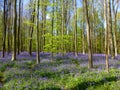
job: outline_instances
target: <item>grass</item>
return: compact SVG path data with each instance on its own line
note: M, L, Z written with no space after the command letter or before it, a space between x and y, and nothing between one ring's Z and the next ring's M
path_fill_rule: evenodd
M87 66L83 67L80 66L80 63L82 62L78 62L77 59L70 59L67 63L64 58L63 60L56 58L58 59L53 61L55 62L44 62L38 65L35 65L35 60L27 60L24 62L21 61L23 60L12 62L8 61L4 62L0 62L0 82L2 82L4 84L2 88L0 88L0 90L120 90L120 70L116 68L110 70L110 73L106 73L104 69L99 71L96 68L98 68L102 65L96 65L95 64L95 70L91 70L87 69Z
M28 88L35 89L35 88L42 89L49 88L53 87L59 89L57 88L62 89L60 88L70 89L74 88L75 89L79 88L79 90L85 90L87 88L92 88L90 89L94 88L92 87L97 88L101 86L103 89L103 86L111 88L114 86L111 87L110 85L112 85L107 83L114 83L112 84L117 85L115 84L116 82L118 77L114 74L115 75L109 75L105 73L102 73L104 72L98 74L97 76L96 73L92 72L92 73L89 72L83 73L79 76L77 76L69 74L59 75L61 73L54 74L56 73L50 72L41 72L33 74L33 75L29 72L21 72L23 73L18 72L15 74L14 72L14 74L10 76L9 73L6 75L6 81L3 88L5 89L10 88L11 88L11 90L14 88L16 89L14 90L23 90ZM114 71L109 74L111 74L115 73L118 71ZM119 87L119 84L118 85ZM18 87L20 88L17 88Z

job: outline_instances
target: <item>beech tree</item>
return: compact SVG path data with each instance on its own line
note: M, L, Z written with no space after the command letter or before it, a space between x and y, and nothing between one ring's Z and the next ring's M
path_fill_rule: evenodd
M75 56L78 56L78 54L77 47L78 49L77 45L78 47L77 42L78 42L77 39L77 11L76 0L74 0L74 40L75 38L74 42L75 52Z
M53 33L54 29L54 8L55 10L54 6L55 2L56 1L52 0L52 23L51 21L52 25L52 33L51 31L52 35L52 48L51 57L51 61L53 58L53 41L54 31Z
M116 33L117 35L117 18L118 8L119 4L118 6L119 2L119 0L112 0L112 4L113 14L114 21L113 28L113 33L114 43L114 47L115 53L114 51L116 57L118 53L117 46L117 41L116 37L117 39Z
M89 61L88 64L88 68L93 68L92 54L92 50L91 41L91 33L90 20L88 13L88 0L84 0L85 12L86 20L87 34L88 48L88 55L89 59L88 57Z
M29 13L31 13L30 20L31 18L31 23L29 36L30 37L29 42L29 54L31 57L32 53L32 44L33 38L32 40L33 36L34 29L35 17L35 2L34 1L30 1L30 6L33 2L34 4L34 5L31 12Z
M114 59L115 55L114 50L114 43L113 36L112 23L112 19L111 6L111 2L112 1L108 0L108 24L109 38L110 46L112 58Z
M46 41L44 36L46 33L46 14L47 10L47 6L46 2L47 4L47 0L41 0L41 8L42 12L41 10L42 16L42 34L43 36L42 41L41 45L42 43L41 47L42 45L42 51L44 51L45 41Z
M19 56L20 50L20 39L21 27L21 0L19 0L19 14L18 25L18 29L17 36L18 42L17 40L18 44L17 43L18 47L17 45L18 49L17 51Z
M36 27L37 25L36 32L37 35L36 36L36 53L37 51L36 60L37 64L41 63L40 62L39 49L39 3L40 5L39 0L37 1L39 2L35 4L38 4L36 5L37 7L37 23Z
M83 7L82 11L83 15L82 16L83 20L82 21L82 53L85 54L85 34L84 36L85 30L85 25L84 27L85 21L85 17L84 16L85 12L84 5L84 1L82 1L82 7L83 5L82 9Z
M108 1L104 0L104 22L105 36L105 46L106 60L106 71L109 72L109 62L108 58L109 52L109 44L108 41L109 43L108 37L109 33L108 32L108 23L107 12L108 14L107 6L107 2Z
M6 30L7 24L6 26L7 22L6 24L7 19L6 21L7 17L7 16L6 12L7 14L6 9L7 5L5 4L7 4L7 0L4 0L4 14L3 12L4 16L3 14L4 17L4 21L3 19L4 23L4 27L3 34L3 39L2 52L2 57L6 56L5 55L5 51L6 41Z
M64 24L65 26L64 17L64 0L62 0L61 4L62 2L62 9L61 22L62 27L61 32L61 37L62 43L61 46L63 56L64 54Z
M17 25L17 0L14 0L14 24L13 37L13 47L12 60L11 58L12 61L16 60L16 37Z

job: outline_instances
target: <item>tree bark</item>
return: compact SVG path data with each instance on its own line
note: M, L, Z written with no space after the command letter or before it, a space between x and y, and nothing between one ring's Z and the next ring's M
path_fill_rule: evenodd
M13 47L12 60L11 58L12 61L16 60L16 37L17 25L17 0L15 0L14 3L14 15L15 13L14 21L14 25L13 38Z
M38 4L37 9L37 24L36 35L37 33L36 38L36 52L37 50L36 61L38 65L40 62L39 49L39 0L38 1L38 2L37 6Z
M91 34L90 29L91 31L90 25L90 21L88 13L88 2L87 1L89 0L84 0L85 12L86 16L86 20L87 26L86 24L87 28L87 34L88 48L88 60L89 58L88 64L88 68L93 68L92 54L92 50L91 41Z
M116 34L117 28L117 18L118 6L119 1L117 0L116 0L116 4L113 4L115 3L115 0L112 0L112 5L114 18L114 26L113 33L114 43L114 47L115 53L114 51L116 57L118 53L117 52L117 42L116 38L117 38ZM116 9L115 10L115 5L116 5Z
M20 52L20 39L21 27L21 0L19 0L19 18L18 22L19 20L18 27L18 36L17 34L18 42L18 49L17 53L19 56Z
M78 49L77 44L77 11L76 0L74 0L74 46L75 52L75 56L78 56L78 52L77 47Z
M113 60L115 56L114 49L114 42L113 35L112 26L112 22L111 9L111 2L112 1L108 0L108 28L110 41L111 55Z
M83 3L83 15L82 19L83 17L82 24L82 53L85 54L85 43L84 38L85 38L84 34L85 26L84 28L85 20L84 16L85 12L84 7L84 1Z
M31 57L32 53L32 40L34 28L34 26L32 26L34 25L30 26L30 34L29 47L29 54ZM33 15L35 14L31 15L31 20L33 25L35 21L35 15ZM32 13L35 13L35 2L34 5L34 9ZM32 3L32 2L31 1L31 3Z
M3 59L5 55L5 51L6 41L6 12L7 14L6 10L6 6L7 0L4 0L4 14L3 12L4 16L3 14L4 21L3 19L4 23L4 27L3 34L3 39L2 52L2 57Z
M52 0L53 7L52 8L53 12L52 10L52 46L51 59L52 62L53 58L53 39L54 33L53 35L54 31L53 33L54 27L54 2L56 1Z
M64 55L64 23L65 25L64 20L64 0L62 0L62 22L61 20L62 26L62 27L61 31L62 29L61 34L61 39L62 37L61 41L62 39L62 46L61 44L62 52L63 57Z
M109 72L109 62L108 58L109 52L109 44L108 41L109 43L108 36L109 38L108 27L108 21L107 16L108 10L107 9L107 5L105 4L109 3L105 1L107 0L104 0L104 21L105 35L105 46L106 60L106 71Z

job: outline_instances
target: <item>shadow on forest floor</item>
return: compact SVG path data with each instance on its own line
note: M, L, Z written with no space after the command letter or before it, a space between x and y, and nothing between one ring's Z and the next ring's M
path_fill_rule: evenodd
M110 82L117 81L117 77L108 77L106 78L101 79L103 80L97 81L89 81L83 82L72 88L69 89L71 90L85 90L91 86L97 86L104 85L106 83Z
M59 88L55 87L53 88L54 87L49 88L51 87L47 88L47 87L43 89L40 90L85 90L91 86L97 86L104 85L106 83L110 82L117 81L117 77L108 77L106 78L101 79L103 80L97 81L88 81L82 82L76 86L72 88L66 88L68 89L64 88Z

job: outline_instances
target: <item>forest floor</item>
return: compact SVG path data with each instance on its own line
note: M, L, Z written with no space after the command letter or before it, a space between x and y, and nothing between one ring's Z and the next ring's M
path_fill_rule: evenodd
M19 55L17 55L17 60L13 62L9 60L11 59L11 54L7 55L6 53L5 58L0 58L0 86L1 86L0 90L120 90L120 55L117 56L114 60L110 59L110 55L109 58L110 73L107 73L105 70L105 54L94 54L93 56L93 60L94 68L90 69L89 70L87 66L88 64L88 55L86 54L84 55L80 53L79 52L78 57L75 57L73 53L67 53L66 55L62 56L59 54L54 55L54 57L52 61L51 62L51 57L50 53L40 53L41 61L41 63L37 65L35 60L36 58L36 53L34 52L33 51L32 56L28 56L30 55L26 52L23 52Z

